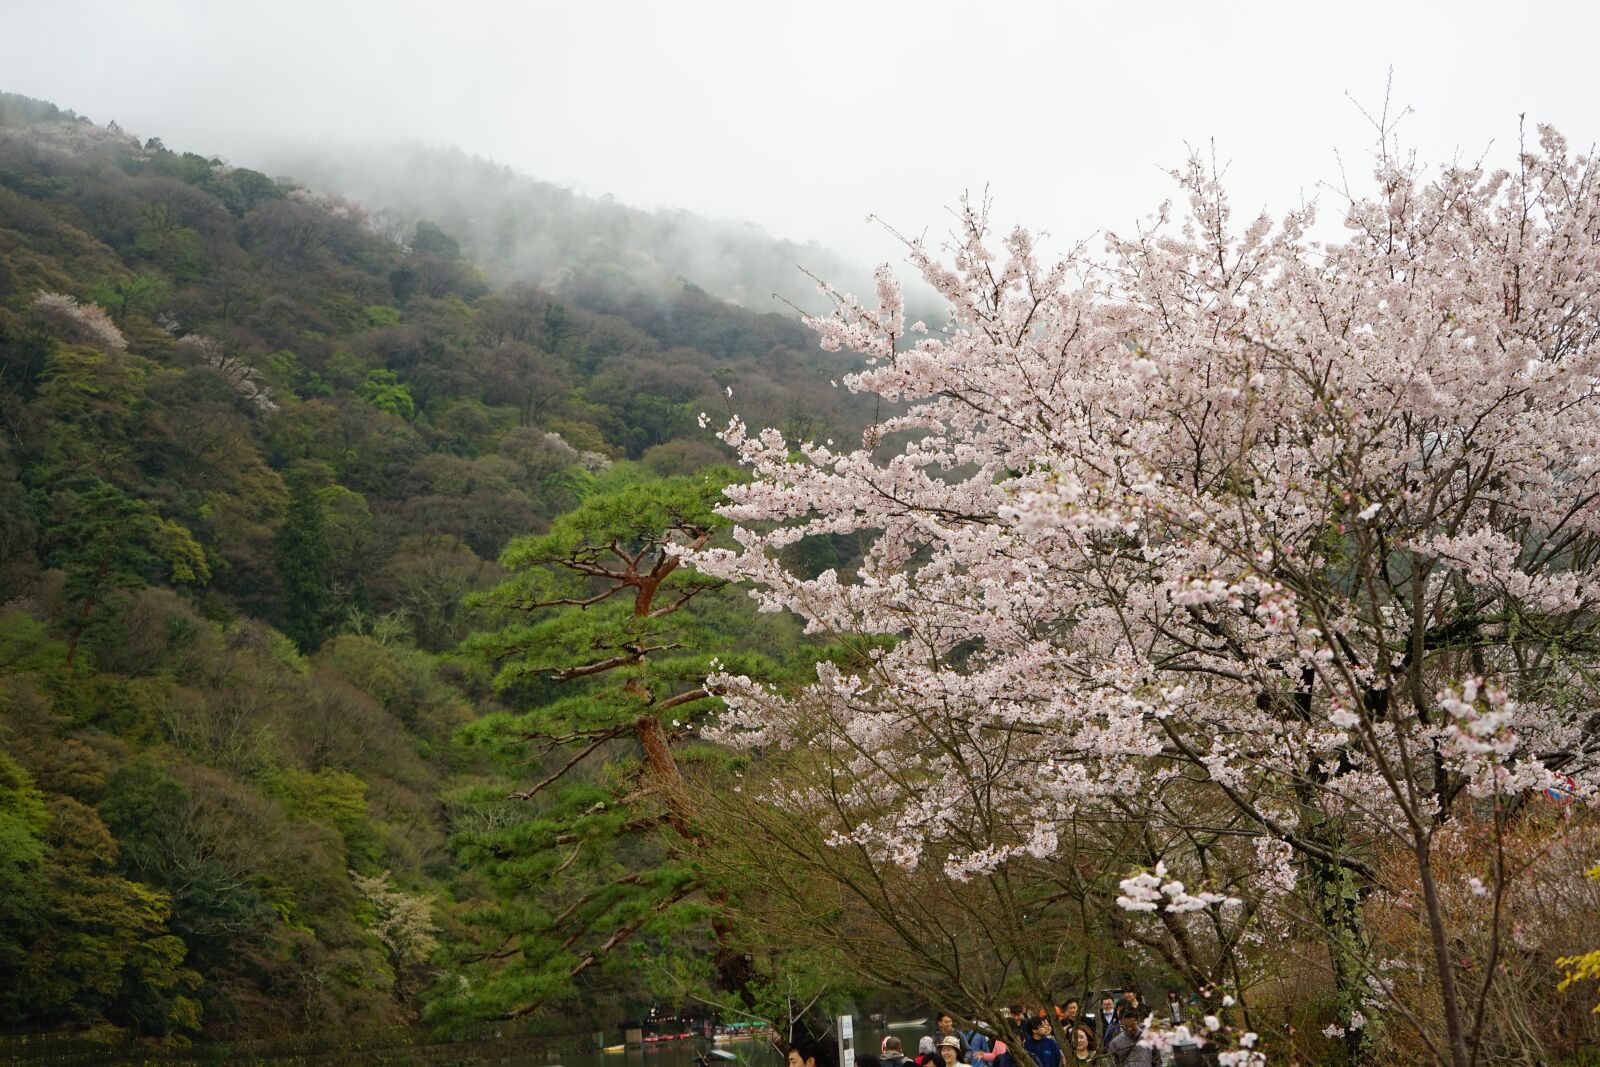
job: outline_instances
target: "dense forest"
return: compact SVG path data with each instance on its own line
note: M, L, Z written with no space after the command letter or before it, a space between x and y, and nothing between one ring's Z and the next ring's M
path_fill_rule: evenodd
M584 657L646 624L717 635L720 650L795 647L799 638L728 591L667 578L667 556L653 564L679 615L648 606L570 627L558 577L587 581L585 538L640 537L640 524L714 537L716 482L693 473L726 457L696 416L726 412L730 389L745 417L815 439L858 432L872 413L835 385L844 357L822 354L792 315L754 314L688 284L630 302L614 287L549 292L471 262L451 219L421 219L394 234L355 204L14 96L0 96L0 850L0 1026L17 1033L68 1030L119 1040L233 1039L401 1025L472 981L457 970L507 958L496 922L552 929L552 918L494 907L550 872L517 859L554 839L549 809L505 799L560 750L516 748L521 715L562 679L593 686ZM575 996L596 1018L618 1017L645 992L637 973L572 966L576 934L497 989L492 979L434 1012L441 1018L503 1015L532 1000ZM680 701L702 700L703 647L680 635L667 673ZM561 662L529 662L527 648L559 644L552 633L585 635ZM595 868L652 861L646 845L588 855ZM585 919L592 930L650 933L624 912ZM624 727L580 723L568 733L627 741ZM686 881L645 888L683 902ZM634 825L623 818L601 835L610 843ZM573 713L556 699L546 725ZM553 967L574 981L540 984Z

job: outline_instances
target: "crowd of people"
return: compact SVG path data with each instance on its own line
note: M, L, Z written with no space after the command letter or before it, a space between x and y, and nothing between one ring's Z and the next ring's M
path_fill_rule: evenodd
M1076 997L1043 1009L1028 1009L1016 1004L1007 1009L1009 1033L992 1034L984 1025L959 1030L951 1013L941 1012L935 1017L936 1032L921 1038L915 1056L908 1055L899 1037L884 1037L877 1067L1021 1067L1012 1050L1020 1046L1037 1067L1066 1067L1083 1063L1109 1067L1157 1067L1165 1061L1144 1039L1146 1026L1202 1028L1195 1025L1209 1006L1184 999L1176 990L1169 990L1159 1011L1150 1006L1135 989L1108 992L1087 1006ZM1192 1049L1177 1048L1165 1062L1180 1067L1208 1062L1197 1040ZM859 1067L873 1067L871 1055L856 1057Z
M952 1013L940 1011L935 1017L936 1031L920 1038L914 1055L894 1033L883 1038L878 1053L854 1053L855 1067L1023 1067L1013 1050L1022 1049L1036 1067L1074 1067L1079 1063L1099 1067L1201 1067L1216 1063L1215 1050L1205 1046L1208 1018L1213 1023L1222 1006L1213 1003L1213 990L1188 999L1170 989L1159 1009L1146 1002L1136 990L1110 990L1086 1004L1075 996L1045 1008L1009 1007L998 1033L983 1023L960 1029ZM800 1039L790 1046L786 1067L836 1067L829 1043ZM1145 1040L1149 1028L1164 1029L1163 1040ZM1188 1040L1171 1040L1188 1031Z

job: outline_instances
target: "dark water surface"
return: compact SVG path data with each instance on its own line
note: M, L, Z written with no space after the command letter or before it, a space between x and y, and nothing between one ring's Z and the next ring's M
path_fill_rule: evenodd
M711 1047L733 1053L737 1059L732 1061L711 1060L712 1067L782 1067L785 1059L767 1038L750 1038L712 1046L704 1038L661 1043L619 1053L571 1052L506 1060L522 1067L604 1067L698 1067L697 1052ZM890 1032L900 1037L909 1054L915 1055L918 1038L931 1030L931 1023L920 1028L884 1030L857 1018L854 1023L854 1048L858 1054L877 1054L883 1036ZM608 1033L607 1040L617 1040Z
M367 1035L309 1035L303 1039L220 1045L199 1044L182 1050L111 1048L87 1044L61 1035L0 1041L0 1065L50 1065L54 1067L103 1067L115 1064L265 1065L272 1067L363 1067L375 1064L397 1067L500 1064L512 1067L701 1067L696 1053L713 1048L733 1053L735 1060L711 1059L711 1067L784 1067L785 1059L768 1038L756 1037L715 1045L703 1038L658 1043L615 1053L602 1052L599 1042L584 1042L581 1050L573 1050L574 1039L566 1039L563 1052L540 1052L549 1039L487 1036L471 1041L443 1042L422 1030L397 1030ZM884 1030L858 1018L854 1026L854 1047L858 1054L877 1054L885 1032L899 1036L911 1055L928 1026ZM621 1042L621 1031L607 1031L605 1042Z

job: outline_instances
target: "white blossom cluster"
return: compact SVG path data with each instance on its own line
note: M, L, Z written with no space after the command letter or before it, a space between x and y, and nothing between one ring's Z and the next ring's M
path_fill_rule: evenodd
M33 308L78 339L108 352L120 352L126 350L126 342L121 332L104 309L93 303L81 303L72 295L41 291L32 302Z
M1152 798L1174 796L1227 813L1260 877L1196 894L1163 866L1122 881L1123 907L1166 915L1293 892L1331 851L1283 799L1310 788L1318 822L1369 835L1425 833L1459 795L1513 794L1565 782L1585 801L1600 783L1592 708L1600 706L1600 652L1592 637L1600 601L1600 196L1600 170L1547 129L1513 174L1456 166L1434 175L1382 153L1371 194L1350 200L1343 243L1309 241L1310 210L1236 224L1221 184L1197 162L1178 174L1189 203L1133 236L1047 266L1025 230L994 239L983 210L966 205L958 234L942 255L912 241L909 260L950 306L948 328L907 334L898 286L885 268L870 304L840 295L835 315L810 321L826 350L859 353L868 365L843 385L879 397L885 414L855 445L796 441L732 418L721 433L751 476L727 489L733 542L692 554L701 571L744 584L762 610L795 612L810 633L868 638L872 653L847 667L825 662L800 692L724 671L713 678L728 707L715 735L737 745L809 748L837 771L828 832L837 841L872 841L908 868L960 853L959 878L1067 846L1067 828L1139 810L1157 838L1181 839L1191 827ZM849 573L798 574L783 563L791 545L843 534L869 546Z
M1117 904L1125 910L1139 912L1152 912L1160 908L1173 914L1199 910L1215 905L1237 905L1242 902L1237 898L1207 891L1190 894L1183 882L1168 878L1165 862L1158 862L1153 872L1141 872L1119 881L1123 894L1117 898Z

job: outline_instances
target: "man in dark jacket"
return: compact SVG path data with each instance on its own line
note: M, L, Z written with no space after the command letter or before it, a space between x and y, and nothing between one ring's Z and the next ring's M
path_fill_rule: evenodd
M1027 1029L1027 1036L1023 1042L1023 1048L1039 1067L1061 1067L1065 1057L1059 1044L1052 1035L1052 1028L1048 1019L1035 1017L1028 1020Z
M903 1054L903 1047L900 1037L889 1035L882 1039L880 1051L880 1067L907 1067L912 1062Z
M1095 1021L1099 1024L1101 1046L1105 1047L1118 1031L1119 1027L1116 1000L1110 996L1102 996L1100 1003L1100 1009Z

